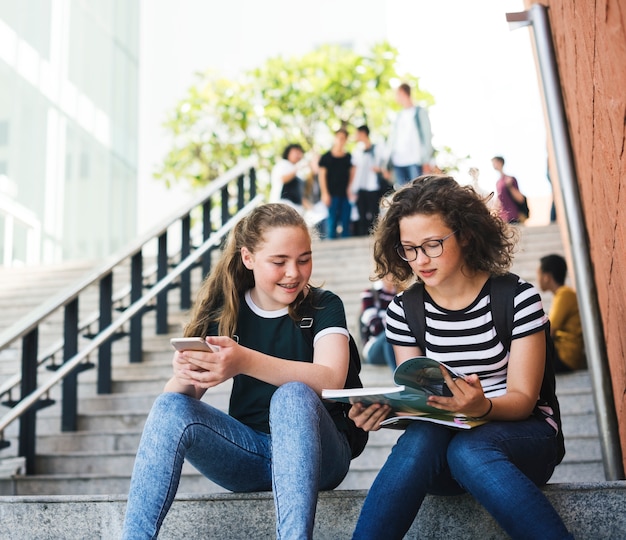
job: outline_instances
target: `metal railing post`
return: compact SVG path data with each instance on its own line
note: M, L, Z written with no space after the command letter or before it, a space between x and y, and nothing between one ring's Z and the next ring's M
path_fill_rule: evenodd
M238 177L237 186L238 190L237 197L237 211L244 207L245 203L245 185L244 181L246 176L242 174Z
M143 359L142 356L142 328L143 310L130 320L130 363L141 363ZM132 304L141 298L143 293L143 261L142 250L131 257L131 275L130 277L131 285L130 299Z
M207 240L211 235L213 230L211 217L212 207L212 200L208 199L202 206L203 216L203 240ZM202 279L211 271L211 252L209 251L202 256Z
M156 334L160 335L168 333L168 294L169 288L167 288L159 294L156 299ZM157 282L162 280L168 274L167 230L158 237L157 269Z
M184 260L191 252L191 216L188 214L181 219L181 241L180 260ZM191 306L191 270L185 270L180 277L180 309L185 310L189 309Z
M113 305L112 299L113 295L113 273L110 272L101 278L99 285L99 331L101 332L111 324ZM98 366L97 389L98 394L108 394L112 392L112 369L111 360L112 344L109 339L98 348Z
M220 226L223 226L228 220L230 216L229 205L229 190L227 185L222 188L221 193L221 221Z
M63 381L62 390L62 402L61 427L62 431L75 431L77 428L77 382L78 372L74 371L67 376ZM70 359L76 355L78 351L78 297L70 302L65 306L64 329L64 343L63 354L64 362Z
M23 399L37 388L37 366L38 344L38 327L37 326L22 338L22 368L21 391L21 399ZM36 438L36 417L37 409L34 407L29 410L21 417L18 438L18 454L25 458L25 462L26 474L35 474Z
M257 193L256 178L256 170L253 166L249 171L249 194L250 200L254 199L255 198Z

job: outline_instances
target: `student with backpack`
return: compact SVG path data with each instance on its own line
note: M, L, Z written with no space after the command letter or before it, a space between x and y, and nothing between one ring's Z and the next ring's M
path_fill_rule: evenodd
M364 363L379 365L388 365L393 372L397 366L391 344L387 341L385 333L386 317L386 309L397 293L397 288L390 276L386 276L382 279L377 281L361 293L361 310L359 318L359 326Z
M273 491L276 510L277 538L312 538L318 491L336 488L346 476L354 450L350 445L350 423L341 404L321 402L320 395L323 388L343 388L349 371L350 351L356 347L351 342L342 301L334 293L310 286L312 263L311 238L306 223L297 211L286 204L267 204L256 208L235 226L220 259L201 287L184 336L201 336L216 352L174 352L172 377L155 402L147 420L136 457L128 499L123 539L155 538L174 499L185 459L216 484L234 492ZM201 400L206 390L233 378L228 415Z
M511 538L572 539L563 522L539 487L547 482L564 454L558 405L554 391L554 374L546 360L546 352L552 349L547 330L549 325L537 291L531 284L508 274L515 243L515 230L493 214L471 186L462 186L448 176L422 176L395 192L375 230L374 258L377 277L391 273L399 283L417 282L396 296L387 311L387 339L392 343L398 364L412 357L425 355L441 361L464 375L453 380L445 369L441 369L451 396L429 396L428 405L489 421L470 430L457 430L429 422L413 422L406 428L375 480L363 504L353 539L401 539L408 532L427 493L450 496L467 492L483 505ZM375 431L390 412L388 406L355 404L349 413L358 426ZM421 301L422 317L413 303Z

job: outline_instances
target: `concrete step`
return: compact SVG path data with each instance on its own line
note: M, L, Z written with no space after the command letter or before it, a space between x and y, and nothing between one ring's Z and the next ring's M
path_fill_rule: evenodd
M65 497L73 497L79 495L114 495L125 496L129 493L130 481L130 474L124 470L122 474L115 472L104 474L97 473L73 474L54 474L28 475L18 481L14 479L0 479L0 502L4 497L11 496L27 497L36 496L53 496L57 494L72 494ZM178 493L201 495L220 493L228 493L225 489L210 481L192 468L186 465L183 469ZM5 538L0 535L1 540Z
M0 538L15 540L82 539L87 538L116 539L121 536L126 501L123 496L60 496L0 497ZM270 539L275 537L274 507L271 493L178 495L163 524L160 537L174 540L192 538L227 538L231 540ZM563 484L544 488L544 492L577 540L623 539L626 528L626 482L608 482L593 484ZM451 497L427 496L417 518L405 538L409 540L420 538L445 538L449 540L486 539L498 540L508 538L486 511L468 495ZM335 490L319 494L314 534L315 540L340 540L350 538L366 494L366 490Z

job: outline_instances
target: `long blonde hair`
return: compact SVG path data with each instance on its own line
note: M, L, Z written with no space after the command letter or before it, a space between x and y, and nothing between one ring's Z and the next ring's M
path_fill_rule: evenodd
M298 227L310 234L307 224L299 213L293 207L279 203L271 203L259 206L238 222L230 233L223 253L212 272L206 277L199 291L190 319L184 330L184 335L205 337L211 324L217 322L219 335L232 336L236 330L241 294L255 286L254 273L244 266L241 256L241 248L246 247L252 254L264 240L264 235L271 229L283 227ZM305 295L301 293L289 307L289 315L297 321L297 311Z

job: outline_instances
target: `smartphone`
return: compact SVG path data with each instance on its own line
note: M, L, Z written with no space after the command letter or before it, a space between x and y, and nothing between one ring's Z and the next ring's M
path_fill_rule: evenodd
M196 337L187 337L185 338L174 338L170 339L170 343L176 350L180 351L189 350L211 352L217 351L205 341L204 338Z

